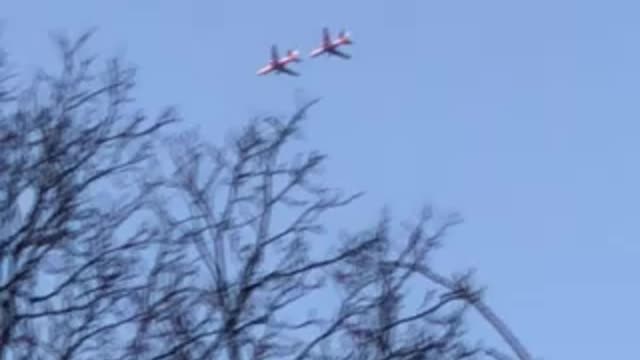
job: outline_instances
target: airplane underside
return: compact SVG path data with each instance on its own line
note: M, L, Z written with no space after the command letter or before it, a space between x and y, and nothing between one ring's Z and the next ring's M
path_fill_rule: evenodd
M277 68L276 71L277 74L284 73L291 76L299 76L299 73L296 72L287 68Z
M333 55L335 55L341 57L345 59L350 59L351 57L350 55L342 52L334 48L329 48L331 49L327 49L327 53Z
M284 73L291 76L299 76L299 73L296 72L283 66L272 66L270 67L266 67L262 69L257 72L257 75L266 75L270 73L274 73L277 75L281 74L279 73Z
M292 76L299 76L300 74L286 67L288 64L300 62L299 53L297 50L288 50L287 55L281 59L278 55L278 50L275 44L271 46L271 60L269 65L257 71L257 75L265 75L273 72L277 75L283 73ZM309 55L312 58L319 56L323 54L332 55L346 59L350 59L351 55L338 50L337 48L343 45L350 45L354 43L350 38L348 32L342 31L340 32L336 41L332 41L327 27L323 28L323 29L323 41L321 46L313 50Z

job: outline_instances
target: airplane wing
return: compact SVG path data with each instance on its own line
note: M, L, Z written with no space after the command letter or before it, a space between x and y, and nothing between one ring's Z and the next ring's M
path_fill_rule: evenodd
M276 45L272 45L271 50L271 57L272 61L277 62L279 58L278 53L277 47Z
M347 54L335 49L331 49L333 50L329 50L330 53L337 56L341 57L345 59L350 59L351 57L351 55Z
M329 29L326 27L324 27L322 31L323 43L326 46L330 45L331 40L330 39Z
M296 72L285 67L281 67L283 68L279 68L278 70L292 76L299 76L300 74Z

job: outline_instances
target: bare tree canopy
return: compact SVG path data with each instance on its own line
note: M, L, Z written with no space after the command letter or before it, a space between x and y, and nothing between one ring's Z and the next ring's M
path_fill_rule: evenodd
M252 120L222 147L201 140L194 130L160 138L159 132L179 119L170 108L152 121L131 106L135 71L118 59L108 60L105 71L95 72L95 58L82 55L89 33L72 42L59 37L57 44L63 61L60 74L39 73L27 89L12 88L10 73L0 71L0 311L0 359L299 359L403 359L511 359L495 348L473 343L466 336L464 314L474 308L491 324L513 352L514 359L527 360L532 358L505 324L482 302L482 291L472 284L470 274L446 278L432 269L430 260L450 229L461 221L456 215L439 221L428 207L404 234L393 230L392 219L386 213L372 228L335 238L326 231L323 216L350 204L363 194L347 194L323 184L319 175L326 156L316 152L292 153L290 145L296 139L315 100L305 104L289 118L267 117ZM167 149L169 161L160 161L159 149ZM156 139L163 139L165 146L157 147ZM162 175L162 164L171 168Z
M0 239L0 291L3 301L0 341L1 353L11 359L86 359L109 358L120 328L137 316L131 310L130 297L142 285L135 271L145 248L155 241L158 232L146 224L127 224L144 206L155 185L142 176L153 155L153 134L176 119L170 110L151 122L141 113L126 110L131 101L129 93L134 85L134 69L123 65L119 59L108 60L103 71L95 71L94 58L82 55L83 46L90 34L86 34L73 43L60 37L56 43L61 51L62 67L59 74L38 73L28 88L3 93L0 152L0 215L3 227ZM1 88L9 88L7 73ZM24 206L20 220L16 216L20 206ZM109 193L107 189L114 186L122 189Z

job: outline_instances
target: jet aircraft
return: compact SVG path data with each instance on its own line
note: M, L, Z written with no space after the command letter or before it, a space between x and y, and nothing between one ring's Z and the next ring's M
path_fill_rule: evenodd
M257 71L257 75L264 75L275 71L276 74L283 73L293 76L298 76L300 74L286 67L289 63L294 62L300 62L299 53L297 50L289 50L285 56L279 59L278 50L275 44L271 48L271 59L268 65L263 67Z
M350 59L351 55L341 52L337 48L344 45L352 45L353 43L348 32L344 31L345 30L340 31L336 39L332 41L328 28L325 26L322 30L322 45L314 50L310 53L310 57L316 57L322 54L332 55L341 57L345 59Z

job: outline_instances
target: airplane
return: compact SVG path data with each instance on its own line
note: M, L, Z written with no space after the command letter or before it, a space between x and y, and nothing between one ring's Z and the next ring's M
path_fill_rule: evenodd
M351 55L343 53L337 49L339 46L346 45L352 45L353 43L348 32L340 31L336 40L332 41L330 37L329 30L325 27L322 31L322 44L320 47L315 49L310 53L310 57L316 57L322 54L333 55L341 57L345 59L350 59Z
M271 59L269 64L258 70L256 74L260 76L270 73L274 71L278 74L281 73L285 73L292 76L298 76L300 74L287 68L286 65L292 62L300 62L299 53L297 50L288 50L286 57L279 58L278 54L278 50L275 44L271 48Z

